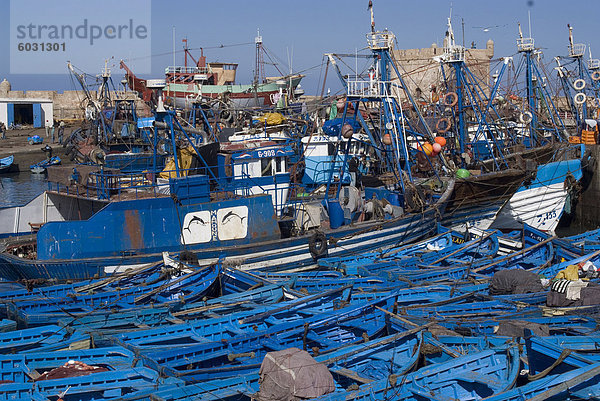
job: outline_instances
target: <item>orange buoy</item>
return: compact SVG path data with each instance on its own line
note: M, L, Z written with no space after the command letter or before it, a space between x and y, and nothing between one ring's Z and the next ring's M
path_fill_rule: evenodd
M445 137L440 136L436 136L438 137L435 137L434 141L442 147L446 145L447 142Z
M433 148L431 144L430 143L426 143L422 146L424 153L428 156L430 156L433 152Z
M385 145L389 145L388 146L392 144L392 139L390 134L388 133L383 136L382 141Z

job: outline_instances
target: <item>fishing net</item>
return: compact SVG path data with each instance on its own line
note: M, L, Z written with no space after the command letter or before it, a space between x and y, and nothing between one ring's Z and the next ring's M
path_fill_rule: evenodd
M305 351L295 348L290 348L285 350L267 353L261 365L259 383L259 391L254 398L261 401L288 401L302 399L315 398L334 391L335 387L333 378L326 366L316 361Z

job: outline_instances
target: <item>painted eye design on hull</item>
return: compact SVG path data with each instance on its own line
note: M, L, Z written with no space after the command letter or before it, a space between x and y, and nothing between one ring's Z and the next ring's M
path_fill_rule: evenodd
M246 217L247 216L242 217L240 216L236 213L232 211L229 211L222 219L222 224L226 224L236 217L240 220L240 224Z
M187 227L184 228L184 230L188 230L191 234L190 226L194 223L199 224L203 226L207 225L208 223L203 220L202 218L195 216L190 220L190 221L187 226Z

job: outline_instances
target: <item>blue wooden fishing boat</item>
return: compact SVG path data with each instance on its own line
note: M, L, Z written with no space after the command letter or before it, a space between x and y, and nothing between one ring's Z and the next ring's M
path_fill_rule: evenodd
M304 342L309 349L319 349L319 353L339 347L364 341L365 337L372 338L381 334L386 326L386 316L376 308L380 305L385 306L394 296L388 296L378 300L306 317L295 315L289 319L285 319L266 329L240 333L224 341L219 340L215 341L201 342L195 345L182 348L163 351L142 351L146 362L151 368L163 370L166 374L191 380L204 380L208 378L223 377L249 373L256 368L268 350L281 350L291 347L303 347Z
M66 348L70 346L76 346L77 342L84 346L89 345L90 338L88 334L78 332L72 333L65 328L59 326L50 325L46 326L0 333L0 350L5 353L18 351L23 352L33 352L52 351Z
M48 324L64 317L65 312L69 312L74 320L80 315L87 316L106 308L110 308L114 311L155 303L159 305L163 304L183 302L183 299L192 302L210 294L215 283L219 276L218 270L212 267L202 268L181 276L167 277L161 280L156 277L147 281L140 281L139 287L134 283L123 288L109 288L104 291L97 291L93 294L72 292L62 297L48 298L34 298L22 300L13 300L7 307L9 315L30 325Z
M532 336L528 333L529 336L525 338L529 370L529 374L534 377L547 369L551 367L553 374L559 374L583 367L588 367L600 361L600 359L594 354L597 337L583 337L575 341L571 341L565 336L560 336L559 340L549 341L542 337Z
M424 367L416 372L401 376L391 375L383 379L363 384L357 389L342 389L318 398L320 400L385 400L392 396L396 399L418 400L427 399L480 399L508 390L515 384L519 371L519 353L516 346L509 346L496 350L488 350L462 356L449 361Z
M551 374L507 391L497 394L485 399L488 401L505 401L540 400L596 399L600 396L600 364L596 363L560 374Z
M37 163L30 165L30 170L32 173L39 174L46 172L47 167L61 164L61 160L60 157L56 156L52 156L50 159L46 159Z
M342 389L352 384L361 383L368 383L389 374L390 370L400 375L410 372L416 364L421 349L422 337L418 330L414 330L386 336L357 345L349 345L342 347L337 350L315 356L315 361L328 366L332 374L337 388ZM249 399L259 391L259 376L258 371L242 376L204 381L200 385L196 384L167 388L157 392L154 396L156 400L172 401L194 399L226 399L232 396L239 399Z
M3 158L0 158L0 173L3 173L8 172L12 165L14 161L14 154Z
M85 369L91 370L95 367L98 372L91 372L90 374L78 375L48 379L38 378L35 382L28 377L22 382L0 384L0 393L10 399L50 399L105 400L113 399L117 397L146 397L164 384L171 385L181 381L171 378L161 379L156 372L144 367L123 368L118 370L110 370L103 366L95 366L83 365ZM68 366L82 364L78 361L70 361L61 369L68 369ZM18 372L15 378L23 377Z

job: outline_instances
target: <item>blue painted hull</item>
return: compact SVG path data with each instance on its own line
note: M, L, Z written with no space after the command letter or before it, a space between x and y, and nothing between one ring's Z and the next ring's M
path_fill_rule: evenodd
M112 271L123 270L127 267L160 261L163 253L154 252L140 255L122 256L108 256L92 258L40 260L28 260L4 253L0 255L0 277L10 280L41 278L49 279L54 278L61 280L76 279L85 279L105 276L111 273L106 267L118 267ZM421 214L408 216L395 221L368 223L346 226L341 229L324 231L326 235L336 238L351 236L339 240L335 247L329 248L329 255L346 255L350 252L359 253L379 248L406 243L420 239L434 231L437 223L435 209L430 209ZM187 250L196 252L201 263L214 261L223 256L232 259L237 259L241 268L249 270L260 268L270 271L313 265L315 262L309 250L309 240L311 235L245 244L236 246L207 248L199 246L187 246ZM178 252L186 249L182 247L169 251Z
M14 156L10 155L12 156L5 157L0 159L0 173L7 172L11 167L14 161Z

